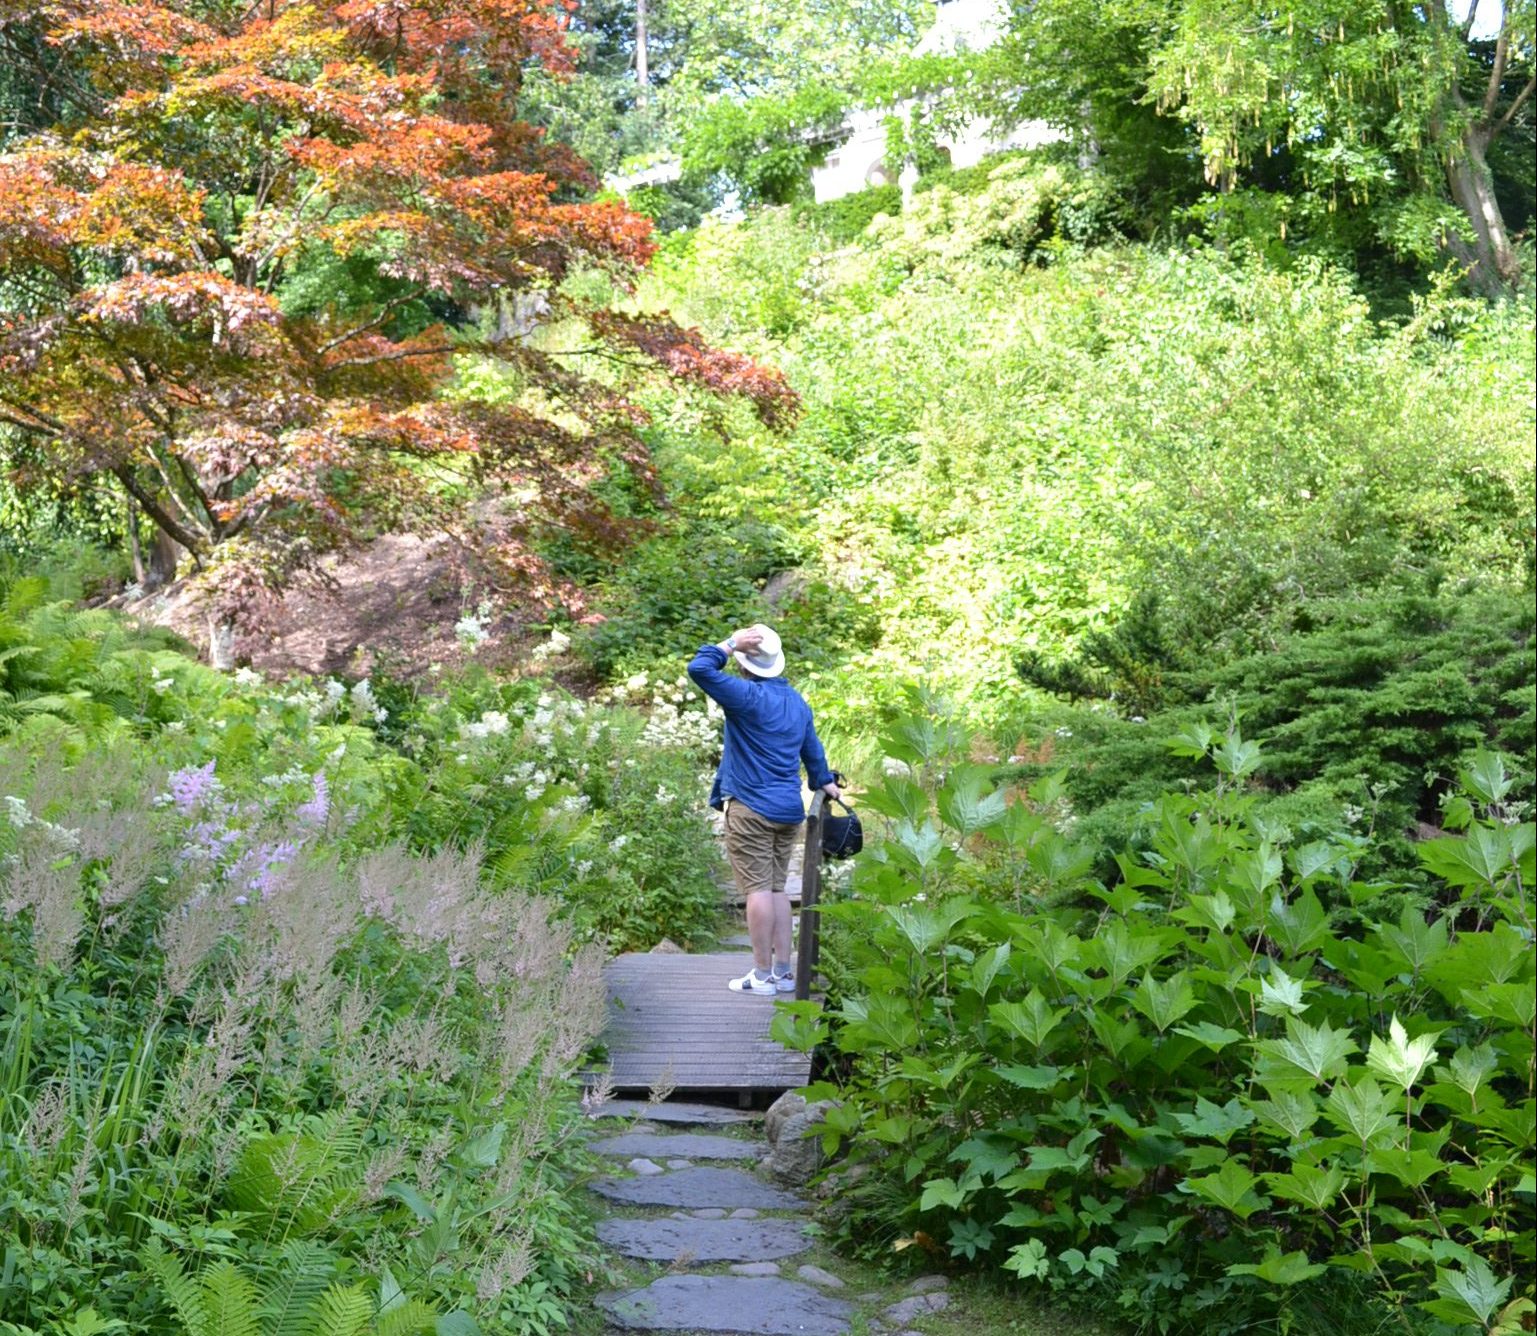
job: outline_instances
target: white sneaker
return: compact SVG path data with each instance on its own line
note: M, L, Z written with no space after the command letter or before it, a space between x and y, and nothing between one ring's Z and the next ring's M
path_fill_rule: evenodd
M793 974L775 974L772 978L778 992L793 992L796 986Z
M728 982L728 986L731 990L739 992L750 992L756 995L773 996L779 991L773 978L759 978L754 970L750 970L747 974L738 979L733 979Z

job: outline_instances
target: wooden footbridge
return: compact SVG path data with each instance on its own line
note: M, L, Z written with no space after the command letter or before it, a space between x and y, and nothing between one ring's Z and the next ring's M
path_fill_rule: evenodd
M626 954L613 959L604 970L609 996L608 1022L604 1037L608 1058L606 1071L616 1091L648 1090L663 1084L680 1092L734 1094L746 1102L755 1092L779 1092L809 1083L810 1056L786 1049L768 1036L775 1008L773 999L728 991L726 981L745 972L752 962L746 948L735 952L702 954ZM810 804L799 867L792 865L786 889L796 907L796 999L811 996L819 959L817 902L821 878L821 824L823 797L819 792Z

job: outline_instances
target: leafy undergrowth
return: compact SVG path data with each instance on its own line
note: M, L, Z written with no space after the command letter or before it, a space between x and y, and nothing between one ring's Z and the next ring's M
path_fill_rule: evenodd
M809 1093L838 1100L825 1141L845 1156L829 1177L831 1227L850 1247L876 1256L918 1246L1164 1332L1335 1331L1344 1310L1365 1330L1390 1320L1404 1330L1518 1332L1533 1312L1534 1193L1533 827L1497 754L1468 756L1441 836L1419 846L1432 894L1381 917L1385 886L1359 874L1370 840L1345 826L1301 837L1265 817L1248 788L1263 751L1233 729L1186 741L1216 772L1211 788L1161 797L1149 814L1149 847L1119 856L1115 878L1095 879L1096 853L1058 830L1059 778L1020 792L998 783L998 767L937 764L934 726L918 719L889 739L895 770L863 803L889 820L888 832L825 906L824 962L834 974L831 1002L782 1005L775 1033L801 1048L828 1043L833 1079Z
M604 938L637 945L709 932L719 903L698 753L713 724L671 684L636 684L589 703L535 681L503 681L473 670L425 690L389 679L269 682L254 673L217 674L109 616L43 603L35 583L4 591L0 796L0 1331L12 1336L358 1333L549 1333L562 1329L595 1251L568 1185L586 1170L573 1076L601 1023Z

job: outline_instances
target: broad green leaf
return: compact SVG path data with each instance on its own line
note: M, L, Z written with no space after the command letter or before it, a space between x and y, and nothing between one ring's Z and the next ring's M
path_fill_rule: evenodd
M1143 977L1131 998L1132 1005L1152 1022L1161 1035L1197 1005L1197 1000L1187 972L1182 970L1162 982L1147 974Z
M1234 1133L1247 1127L1255 1121L1255 1115L1241 1104L1236 1096L1221 1107L1204 1097L1197 1097L1194 1113L1176 1113L1172 1115L1188 1137L1215 1139L1225 1145Z
M1421 1305L1434 1315L1456 1323L1473 1323L1485 1328L1509 1293L1514 1278L1497 1279L1488 1264L1481 1258L1473 1255L1460 1270L1437 1267L1435 1287L1439 1299Z
M1369 1147L1385 1136L1390 1136L1396 1132L1398 1121L1389 1104L1385 1092L1368 1077L1353 1086L1343 1081L1336 1082L1325 1103L1325 1111L1330 1120L1343 1130L1349 1132L1364 1147Z
M887 912L887 920L898 930L919 957L929 957L958 924L965 921L975 910L973 903L965 899L951 899L935 905L913 903L891 907Z
M1284 1173L1268 1173L1263 1176L1271 1192L1286 1200L1300 1203L1315 1211L1326 1211L1343 1188L1346 1180L1344 1170L1333 1164L1323 1168L1298 1161L1294 1161L1292 1169Z
M1075 1067L1063 1068L1048 1065L1036 1066L1013 1064L998 1064L991 1069L994 1073L1010 1084L1023 1089L1036 1090L1048 1090L1077 1073Z
M1463 995L1465 1004L1475 1016L1490 1017L1523 1030L1529 1030L1537 1018L1537 994L1531 981L1523 983L1504 983L1487 985L1481 988L1466 990Z
M1363 1166L1368 1173L1385 1174L1413 1189L1426 1182L1444 1167L1438 1156L1425 1150L1413 1149L1407 1150L1397 1146L1387 1146L1374 1149L1364 1158Z
M1187 1178L1184 1182L1185 1188L1244 1219L1268 1204L1268 1200L1253 1191L1257 1178L1237 1157L1230 1157L1216 1173L1200 1177Z
M1046 1246L1040 1238L1034 1238L1011 1249L1009 1256L1003 1264L1004 1269L1013 1272L1023 1278L1044 1279L1050 1269Z
M965 1201L968 1194L956 1181L948 1177L930 1180L925 1183L919 1204L919 1211L929 1211L941 1206L959 1210Z
M1317 1120L1321 1112L1316 1098L1311 1091L1297 1092L1283 1089L1275 1092L1271 1099L1251 1101L1250 1106L1260 1120L1278 1128L1294 1141L1301 1140Z
M1469 790L1485 803L1491 806L1502 802L1515 783L1508 774L1504 757L1499 753L1480 748L1474 755L1466 767L1459 771L1459 779L1465 789Z
M1326 1020L1315 1027L1296 1017L1287 1017L1285 1023L1287 1033L1284 1039L1258 1041L1256 1047L1262 1058L1260 1080L1305 1077L1314 1082L1333 1080L1343 1072L1349 1056L1359 1050L1347 1030L1332 1028Z
M1294 959L1316 949L1329 935L1328 917L1314 890L1305 887L1289 903L1277 895L1272 898L1267 918L1269 935Z
M1306 1253L1301 1251L1283 1254L1273 1242L1266 1246L1263 1260L1257 1264L1234 1264L1227 1267L1227 1274L1253 1276L1274 1285L1291 1286L1316 1277L1328 1270L1324 1264L1310 1262Z
M1291 978L1279 965L1272 964L1268 974L1260 980L1260 1000L1258 1007L1261 1012L1274 1017L1299 1016L1307 1010L1309 1005L1304 999L1304 980Z
M1424 1070L1436 1056L1435 1039L1439 1032L1424 1034L1411 1040L1396 1014L1390 1020L1389 1036L1386 1040L1374 1035L1371 1039L1366 1065L1407 1092L1417 1083Z
M1398 925L1383 923L1373 928L1373 933L1386 947L1390 954L1402 962L1409 973L1417 977L1448 948L1448 932L1446 920L1440 917L1433 924L1407 904L1402 911Z
M996 1022L1024 1039L1037 1049L1041 1048L1050 1034L1068 1014L1067 1008L1055 1009L1051 1007L1039 990L1032 989L1022 1002L1003 1002L990 1004L989 1013Z
M982 791L991 781L991 768L976 766L961 766L952 770L936 795L936 806L945 823L963 836L968 836L997 822L1003 817L1007 802L1006 793L998 787L987 793Z
M1212 1051L1217 1052L1246 1037L1242 1032L1225 1027L1219 1026L1207 1021L1201 1021L1192 1025L1176 1026L1174 1032L1194 1040Z
M984 998L989 994L998 975L1008 963L1011 951L1011 943L1003 942L979 955L971 968L971 985L978 995Z

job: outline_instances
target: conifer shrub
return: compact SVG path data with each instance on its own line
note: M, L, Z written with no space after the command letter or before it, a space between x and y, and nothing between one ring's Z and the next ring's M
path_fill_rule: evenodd
M1026 658L1020 672L1032 684L1079 699L1099 697L1106 707L1046 713L1025 726L1027 736L1053 738L1052 759L1021 768L1026 775L1049 769L1068 757L1067 789L1095 839L1117 839L1143 825L1138 813L1159 794L1193 779L1193 765L1165 745L1170 737L1186 732L1214 707L1231 712L1266 748L1256 782L1271 820L1308 823L1340 810L1373 834L1369 863L1375 874L1418 882L1422 872L1412 842L1441 825L1458 758L1479 746L1499 749L1512 758L1512 801L1532 800L1535 721L1534 613L1529 593L1467 589L1433 593L1392 591L1370 597L1329 599L1297 607L1269 645L1225 663L1200 664L1200 646L1179 643L1148 601L1112 635L1090 636L1081 655L1065 662Z

